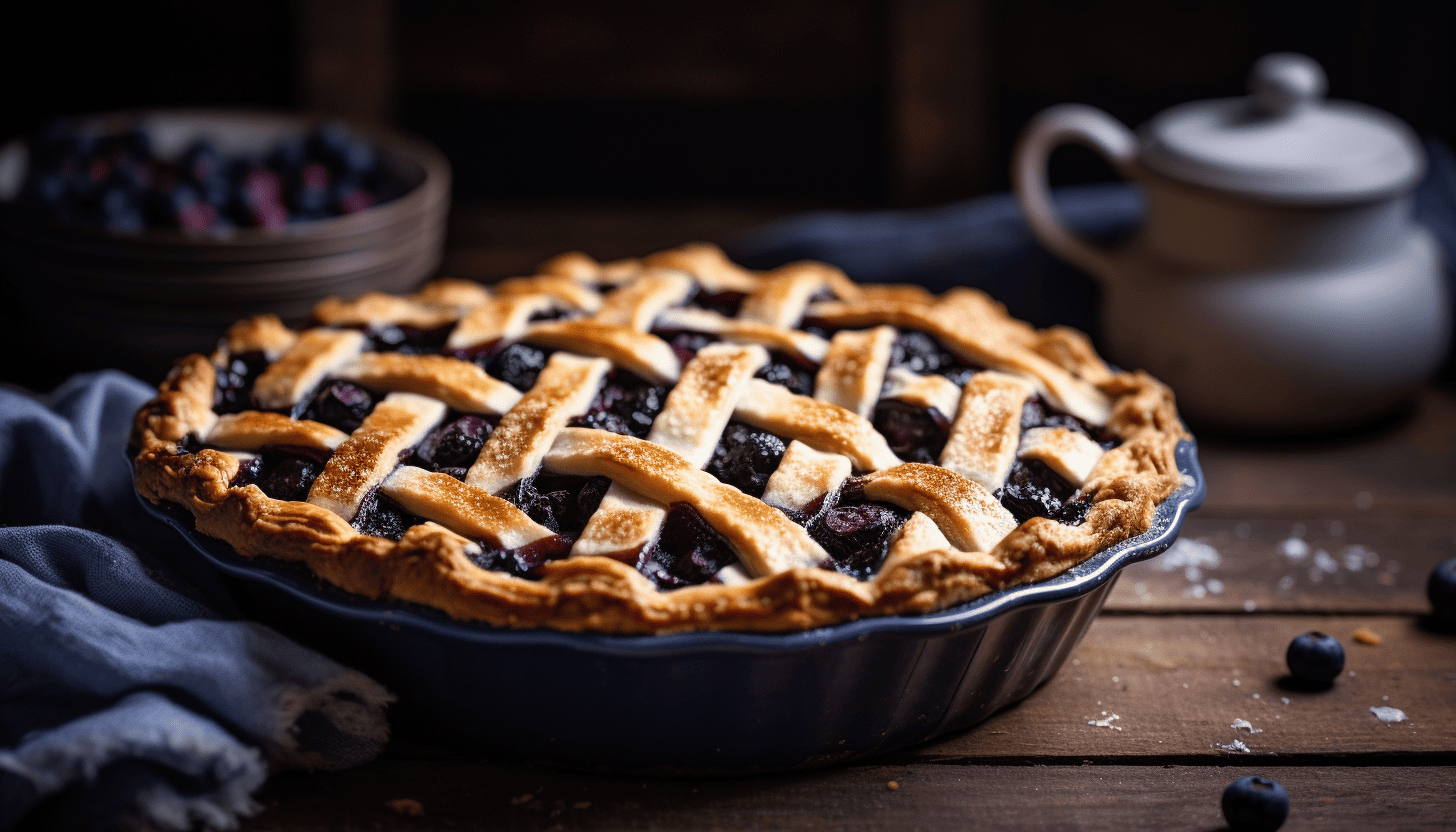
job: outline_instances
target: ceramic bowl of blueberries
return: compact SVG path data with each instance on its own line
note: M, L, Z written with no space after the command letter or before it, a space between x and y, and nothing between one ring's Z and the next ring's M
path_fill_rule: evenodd
M406 292L435 271L442 255L450 189L450 165L439 151L423 140L393 131L304 116L254 111L149 110L66 118L0 147L0 271L14 336L75 369L115 366L149 377L161 374L180 353L212 351L217 333L241 317L272 311L288 321L303 321L317 301L332 294L355 296L368 291Z
M1152 527L1047 581L1009 588L934 614L867 618L808 631L776 634L716 632L629 636L502 628L454 620L431 608L351 596L289 562L241 558L228 545L194 531L190 513L140 500L141 507L176 529L187 543L173 563L200 586L225 586L242 612L371 675L400 697L388 714L398 736L432 739L488 758L604 772L709 775L811 768L879 756L973 726L1029 695L1054 676L1091 623L1125 565L1155 556L1173 544L1187 515L1203 501L1205 486L1193 442L1182 442L1175 456L1186 483L1158 507Z

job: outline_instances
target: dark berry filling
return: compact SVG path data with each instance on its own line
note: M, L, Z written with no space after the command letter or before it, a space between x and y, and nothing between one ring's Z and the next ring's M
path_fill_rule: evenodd
M559 320L568 317L569 313L564 308L553 307L533 313L528 317L528 322L533 322Z
M755 377L780 385L799 395L809 396L813 395L817 366L803 358L777 350L769 352L770 360L756 373Z
M1019 459L1013 465L1005 485L994 494L1019 524L1033 517L1046 517L1068 525L1081 525L1091 504L1086 501L1074 499L1078 489L1040 460Z
M640 438L646 437L656 416L663 409L668 391L667 387L654 385L630 372L618 369L611 372L585 414L574 418L569 422L569 426L593 428Z
M909 518L911 512L896 505L868 500L859 481L849 480L839 490L824 496L817 507L811 505L805 513L810 515L805 526L810 536L827 551L837 570L861 580L868 579L878 570L887 555L890 543L898 531Z
M574 540L582 531L591 515L595 512L611 483L608 478L599 476L586 477L541 471L534 476L519 481L502 495L538 523L559 535Z
M350 434L356 431L377 403L375 396L366 389L350 382L333 379L322 384L313 397L307 400L296 414L296 418L321 422Z
M214 398L214 411L219 414L234 413L252 409L251 392L255 381L268 365L267 357L260 351L252 351L231 357L226 366L217 370L216 375Z
M724 538L713 529L691 505L685 502L673 502L655 543L645 549L638 557L636 568L660 588L669 589L681 586L706 583L723 568L737 562L736 556Z
M1087 423L1075 416L1058 411L1036 394L1029 398L1023 406L1021 421L1022 432L1037 427L1061 427L1080 432L1098 442L1105 450L1110 449L1118 443L1117 437L1098 427Z
M289 501L305 501L313 483L323 468L326 461L319 452L306 449L288 447L264 448L260 455L241 466L231 484L235 486L256 485L268 496L274 499Z
M469 414L461 415L457 414L452 418L448 418L427 435L421 443L401 457L401 463L436 471L462 472L474 463L481 449L499 421L499 417L487 417Z
M404 354L440 354L454 325L452 324L427 330L414 327L391 324L368 326L361 328L370 341L369 349L376 352L396 352Z
M553 535L515 549L504 549L483 547L480 553L467 555L472 562L484 569L507 573L520 578L530 579L539 576L539 567L548 562L566 557L573 543L572 539L558 535Z
M885 437L891 449L900 459L909 462L936 464L948 439L949 421L937 408L921 408L902 402L886 399L877 403L873 415L873 424L876 430Z
M377 488L368 492L361 501L359 509L352 524L355 529L362 533L398 541L409 527L423 523L424 519L407 511L392 499L381 493Z
M654 330L652 334L666 341L674 352L680 363L685 366L696 354L701 348L717 341L716 337L703 333L678 330Z
M546 366L550 351L522 343L513 343L496 352L488 354L481 354L485 359L483 366L487 373L511 385L522 392L528 392L533 387L541 370Z
M716 312L727 317L736 317L740 309L745 296L743 292L732 291L710 292L700 290L688 301L688 305Z
M771 433L739 422L729 422L715 449L706 470L720 481L735 487L744 493L761 499L769 478L777 468L786 449L785 440Z
M892 346L890 368L903 368L920 375L940 374L961 386L979 369L951 353L938 341L926 333L915 331L904 331L898 335Z

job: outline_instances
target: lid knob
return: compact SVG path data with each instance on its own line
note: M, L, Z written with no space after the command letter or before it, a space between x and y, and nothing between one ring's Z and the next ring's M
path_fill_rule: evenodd
M1310 57L1297 53L1284 52L1265 55L1256 62L1251 71L1248 87L1256 108L1263 114L1276 117L1291 114L1320 101L1327 91L1327 77L1320 64Z

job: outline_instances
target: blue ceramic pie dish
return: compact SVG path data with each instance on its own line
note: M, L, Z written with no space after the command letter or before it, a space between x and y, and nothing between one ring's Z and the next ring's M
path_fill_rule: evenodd
M193 531L190 515L142 502L150 512L182 533L222 578L245 613L376 678L400 697L390 714L396 728L497 759L602 771L674 774L738 773L815 767L897 750L973 725L1028 695L1054 675L1094 618L1123 567L1165 551L1174 541L1188 512L1201 505L1206 490L1193 442L1181 442L1176 453L1186 483L1159 506L1152 528L1045 582L1005 589L935 615L868 618L809 631L779 634L711 632L650 636L622 636L507 629L453 620L433 609L348 595L292 564L240 557L226 544Z

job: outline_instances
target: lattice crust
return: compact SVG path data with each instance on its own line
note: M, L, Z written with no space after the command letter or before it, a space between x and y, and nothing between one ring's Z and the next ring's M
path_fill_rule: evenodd
M823 263L797 263L766 273L741 269L710 244L698 244L604 265L581 253L561 254L532 275L485 286L454 279L436 280L407 298L378 294L321 302L311 326L296 332L269 315L238 323L226 333L212 357L186 356L137 416L133 438L137 487L148 500L178 504L195 516L197 531L228 541L240 554L298 561L350 593L428 604L457 618L501 625L626 633L701 629L792 630L868 616L932 611L1011 585L1045 579L1150 526L1156 506L1181 484L1173 449L1185 436L1168 389L1144 373L1112 372L1081 334L1064 328L1036 331L978 292L961 288L937 297L918 287L858 285Z

